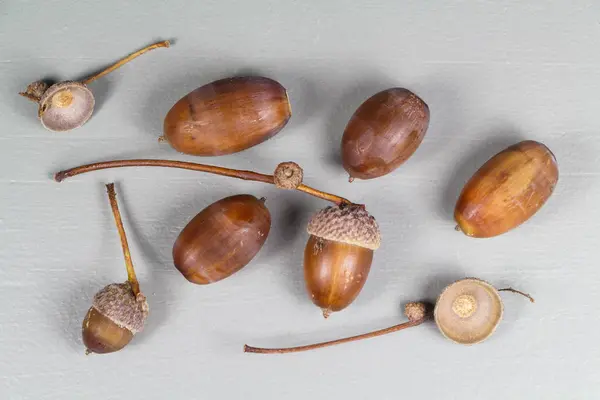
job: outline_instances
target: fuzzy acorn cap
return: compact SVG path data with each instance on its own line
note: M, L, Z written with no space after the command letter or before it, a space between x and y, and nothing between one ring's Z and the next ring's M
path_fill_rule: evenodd
M94 297L92 307L119 326L127 329L134 334L142 331L145 320L148 316L149 308L145 296L141 293L138 294L137 299L134 295L129 282L119 284L115 283L108 285L98 292Z
M309 234L323 239L355 245L373 250L379 249L381 242L381 236L379 228L375 218L368 213L363 205L350 204L339 206L329 206L317 212L311 219L308 225L307 230Z
M52 131L68 131L82 126L92 115L95 103L94 96L87 86L79 82L66 81L52 85L44 93L39 102L39 107L38 114L41 122L44 127Z
M289 190L294 189L301 185L303 180L303 170L297 163L293 162L284 162L279 164L276 168L274 172L274 182L276 187Z
M498 291L490 284L482 280L474 278L466 278L453 283L444 289L438 298L434 311L435 322L442 334L447 338L457 343L469 345L478 343L483 341L492 335L502 318L503 314L503 304Z
M421 302L413 302L405 304L404 312L409 321L413 322L423 320L426 316L428 312L428 307L425 303Z

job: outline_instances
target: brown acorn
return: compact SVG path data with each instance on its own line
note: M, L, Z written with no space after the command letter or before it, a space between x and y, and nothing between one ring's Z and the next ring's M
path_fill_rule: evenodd
M173 248L174 265L184 276L188 281L198 284L207 284L219 281L237 272L251 261L263 246L270 231L271 219L270 214L263 200L250 195L235 195L220 200L205 208L190 221L178 236Z
M273 80L263 77L235 77L215 81L194 90L179 100L166 115L164 122L164 137L173 148L182 153L201 156L212 156L230 154L244 150L263 142L278 133L287 123L291 115L291 108L285 87Z
M460 230L468 236L482 238L497 236L518 226L533 216L545 203L553 192L558 180L558 166L554 155L544 144L529 140L512 145L494 156L483 165L465 185L455 207L454 216Z
M357 109L346 126L342 140L341 152L343 164L350 177L350 181L356 178L363 179L373 179L390 173L406 161L416 150L421 143L427 130L429 122L429 108L425 102L409 90L402 88L392 88L380 92L369 98Z
M305 249L304 258L305 284L313 302L323 310L325 319L333 312L342 310L352 303L359 293L365 283L372 263L373 253L380 245L381 238L379 228L374 218L366 210L363 205L349 204L351 205L331 206L321 210L314 215L308 225L307 231L310 235Z
M101 354L114 352L120 350L130 342L135 334L142 330L149 310L145 296L140 292L136 297L129 282L118 284L111 284L105 287L94 296L93 305L89 310L83 322L82 329L83 342L89 352Z
M121 242L128 276L128 281L124 283L115 283L107 285L94 296L92 307L88 311L83 321L82 328L82 334L83 342L86 347L86 354L95 353L99 354L115 352L125 347L132 339L134 335L142 330L149 311L148 304L145 297L140 291L130 254L129 248L116 198L116 194L113 183L106 185L111 207Z

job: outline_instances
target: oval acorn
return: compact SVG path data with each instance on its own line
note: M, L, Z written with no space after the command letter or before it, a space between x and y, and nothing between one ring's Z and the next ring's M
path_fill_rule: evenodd
M285 87L270 78L253 76L251 77L236 77L218 80L196 89L179 100L169 111L164 120L164 138L176 150L186 154L202 156L215 156L235 153L249 148L263 142L278 133L287 123L291 116L291 108Z
M490 159L476 172L463 189L455 207L454 216L460 230L469 237L484 238L497 236L518 226L533 216L546 202L553 192L558 180L558 166L554 155L544 144L531 140L527 140L508 147Z
M307 230L310 236L305 248L304 261L305 283L313 303L322 309L325 319L333 312L339 311L350 305L358 295L365 283L371 266L374 251L380 246L381 239L379 228L375 219L368 213L363 205L350 204L339 206L331 206L317 212L309 222Z
M356 178L363 179L373 179L390 173L406 161L416 150L421 143L428 128L430 112L427 104L415 94L405 88L392 88L380 92L367 99L355 112L346 126L342 140L341 152L343 165L350 177L350 182Z
M181 232L176 241L173 248L173 257L175 266L184 276L188 281L198 284L208 284L219 281L238 271L250 262L264 245L270 230L271 220L270 214L263 200L250 195L235 195L220 200L208 206L194 217Z
M170 41L162 41L146 47L130 55L98 73L91 76L80 82L74 81L66 81L49 85L43 81L36 81L28 85L27 90L18 94L38 104L38 116L43 126L50 131L68 131L79 127L86 123L93 113L95 102L94 95L87 85L113 71L137 57L153 49L170 46Z
M131 258L129 248L116 198L116 194L113 183L106 185L111 207L121 242L128 276L128 281L124 283L115 283L107 285L94 296L92 307L88 311L82 323L82 336L83 342L86 347L86 354L95 353L99 354L115 352L125 347L132 339L134 335L142 330L149 311L148 304L145 296L141 293Z

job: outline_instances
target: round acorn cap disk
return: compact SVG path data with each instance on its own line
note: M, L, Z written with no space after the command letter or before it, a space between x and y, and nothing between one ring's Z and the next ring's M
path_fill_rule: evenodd
M82 126L91 116L94 110L95 100L93 95L87 86L79 82L66 81L55 84L49 87L40 99L38 112L42 125L49 130L54 131L68 131Z
M375 218L368 213L363 205L351 204L339 206L329 206L317 212L311 219L308 225L307 230L309 234L318 237L328 240L350 244L374 250L380 247L381 241L381 236L379 228Z
M503 314L503 304L498 291L490 284L482 280L474 278L467 278L455 282L445 288L437 299L434 311L434 320L442 334L447 338L457 343L466 345L475 344L483 341L492 335L502 318Z
M148 316L149 308L145 297L141 293L135 298L129 282L117 284L117 283L108 285L98 292L94 297L92 306L99 312L119 326L127 329L134 334L142 331L145 320Z

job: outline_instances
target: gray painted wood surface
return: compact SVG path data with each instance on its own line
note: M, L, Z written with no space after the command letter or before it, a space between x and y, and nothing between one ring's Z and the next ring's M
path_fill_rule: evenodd
M600 352L597 343L600 268L596 227L600 217L600 112L600 4L596 1L359 1L187 1L13 1L0 3L0 399L398 399L591 399L600 397ZM140 168L99 172L58 184L50 180L52 172L84 163L117 158L156 157L198 161L157 143L165 113L185 93L215 79L243 73L261 74L277 79L289 90L294 114L288 126L278 136L243 153L200 161L268 173L281 161L294 160L305 167L305 182L365 204L378 219L385 238L363 292L351 307L325 321L305 293L302 272L306 222L324 202L299 193L283 192L269 186L183 171ZM455 232L451 213L462 184L490 155L523 138L542 141L556 153L561 175L554 195L534 219L509 234L489 240L473 240ZM477 276L499 286L511 285L533 293L537 303L505 294L505 319L489 342L466 348L443 339L432 323L382 338L303 354L270 357L242 354L243 343L269 346L302 344L356 334L397 323L404 301L434 298L447 283L465 276ZM209 203L238 192L266 196L274 220L271 235L256 261L228 280L206 287L189 285L172 266L171 245L186 222ZM386 178L349 184L339 162L338 146L345 124L356 107L372 93L391 86L406 86L423 97L432 110L431 126L421 147L405 165ZM152 311L146 328L125 351L107 356L84 356L79 327L94 293L106 284L125 279L122 256L103 184L116 180L134 261ZM98 102L94 117L81 129L68 133L47 133L35 119L35 107L16 93L37 78L73 79L83 77L153 40L176 39L172 49L154 51L91 85Z

